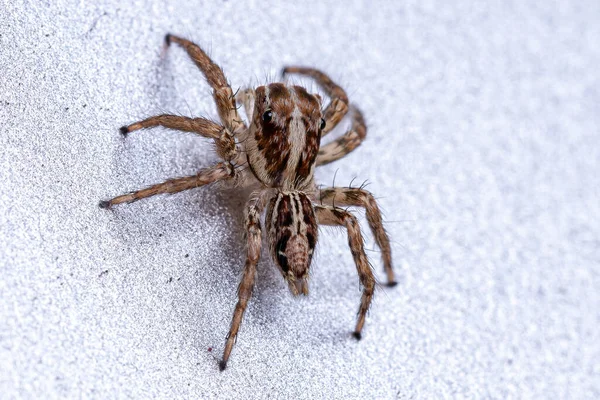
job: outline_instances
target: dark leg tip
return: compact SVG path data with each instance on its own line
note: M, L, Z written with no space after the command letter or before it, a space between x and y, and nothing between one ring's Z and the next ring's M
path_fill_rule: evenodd
M120 132L122 136L127 137L127 136L129 132L129 130L127 126L124 126L120 128L119 131Z
M355 339L360 340L361 340L362 336L360 332L353 332L353 334L352 334Z
M110 201L100 201L98 205L99 205L100 208L106 209L110 208Z
M225 370L227 365L227 362L223 360L219 361L219 369L221 372Z
M399 283L395 281L390 281L392 282L389 282L385 285L388 287L394 287Z
M284 67L281 71L281 76L282 78L285 77L285 76L288 72L288 67Z
M170 46L171 42L171 34L166 34L164 39L165 41L166 46Z

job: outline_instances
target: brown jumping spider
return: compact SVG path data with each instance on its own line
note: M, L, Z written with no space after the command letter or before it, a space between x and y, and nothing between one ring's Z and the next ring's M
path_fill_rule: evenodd
M285 67L282 74L294 73L312 77L332 100L321 112L321 96L307 92L303 87L274 83L234 94L220 67L211 60L199 46L183 38L166 35L166 45L176 43L185 49L211 85L222 125L203 118L193 118L171 115L159 115L120 128L124 137L131 132L157 126L194 133L214 140L217 152L223 161L192 176L177 178L99 203L100 207L106 208L164 193L171 194L225 180L235 186L249 186L255 188L245 206L246 244L247 257L238 291L238 298L220 366L224 371L237 335L244 312L250 299L260 254L262 237L261 214L266 207L264 223L272 257L279 268L293 295L308 294L309 270L318 235L318 224L346 227L349 244L363 289L354 336L359 339L374 292L376 282L364 249L363 239L356 217L339 206L356 206L365 208L368 223L381 250L388 286L395 286L389 239L383 227L381 214L372 194L360 188L345 187L317 188L313 178L314 168L338 160L355 149L366 137L366 126L361 112L349 104L346 92L323 73L315 69L302 67ZM353 116L351 128L339 138L320 148L320 140L336 126L350 108ZM243 104L249 120L249 128L239 117L236 100Z

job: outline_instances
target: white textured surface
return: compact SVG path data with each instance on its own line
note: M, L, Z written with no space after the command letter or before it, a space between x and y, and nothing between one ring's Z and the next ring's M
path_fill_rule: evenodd
M133 5L58 1L56 6L0 2L0 268L0 390L3 398L151 398L360 398L600 398L600 45L600 5L597 1L545 2L429 2L362 4L267 5L261 2L195 2L179 6L140 1ZM293 299L265 251L259 267L258 282L227 371L219 374L217 366L234 306L237 282L244 260L240 218L243 197L211 188L143 201L108 212L96 207L99 200L169 178L190 173L215 161L208 144L199 138L158 129L120 138L117 127L160 112L216 116L208 86L182 51L174 46L161 60L162 39L167 31L189 37L210 50L234 87L262 84L285 64L298 63L320 67L341 83L365 113L370 129L366 143L350 156L317 172L320 182L341 184L368 179L386 214L400 286L379 290L360 344L350 337L359 300L358 282L343 231L323 229L308 299ZM383 278L378 252L369 252L379 277ZM367 248L376 248L366 232Z

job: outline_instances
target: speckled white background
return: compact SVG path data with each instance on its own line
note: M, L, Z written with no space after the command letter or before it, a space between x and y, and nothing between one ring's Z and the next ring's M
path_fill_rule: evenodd
M278 4L225 1L166 6L161 2L30 2L0 2L0 392L4 398L600 398L600 23L600 5L597 1L409 2ZM299 63L320 67L343 85L365 113L370 129L366 142L350 156L316 172L321 183L345 185L369 179L388 221L400 286L378 291L361 343L350 338L360 297L358 282L343 230L323 229L313 270L310 298L294 299L264 251L253 296L227 371L220 374L217 367L235 302L236 288L244 260L240 218L244 197L212 187L143 201L108 212L97 207L99 200L172 177L189 174L216 161L209 144L200 138L160 129L133 134L125 141L117 134L119 126L161 112L217 117L207 84L180 48L161 55L163 35L170 32L191 38L206 48L225 71L233 87L266 83L284 64ZM382 267L371 235L365 232L370 257L381 280Z

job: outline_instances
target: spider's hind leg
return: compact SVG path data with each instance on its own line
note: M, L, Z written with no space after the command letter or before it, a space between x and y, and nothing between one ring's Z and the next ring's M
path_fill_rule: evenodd
M341 188L332 187L320 189L318 198L319 204L346 206L356 206L365 208L367 220L376 242L381 250L384 267L387 276L388 286L395 286L397 282L395 280L392 264L391 250L390 241L387 233L384 228L381 213L375 199L371 193L361 188Z
M363 287L363 291L358 314L358 318L355 330L353 334L356 339L361 339L361 333L365 322L366 314L370 306L373 297L376 282L365 252L364 247L363 239L357 219L350 213L341 209L328 206L315 206L316 217L320 225L343 226L347 227L349 245L355 262L360 281Z
M174 194L186 190L202 186L219 181L234 178L236 172L230 163L222 162L210 168L202 170L196 175L172 179L159 184L153 185L147 188L116 197L106 201L100 201L99 207L108 209L115 205L123 203L130 203L145 198L160 194Z
M229 332L227 338L222 360L218 363L221 371L225 369L238 333L247 304L251 297L256 273L256 267L260 258L261 246L261 235L260 216L263 206L260 198L253 198L248 201L245 213L247 249L247 256L242 279L238 288L238 301L235 308Z

